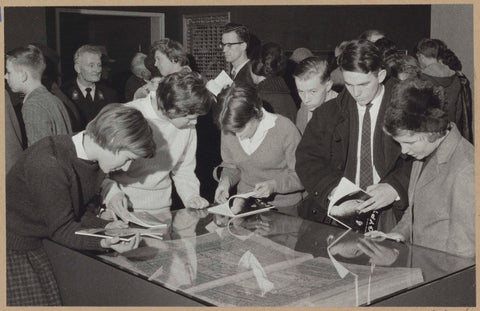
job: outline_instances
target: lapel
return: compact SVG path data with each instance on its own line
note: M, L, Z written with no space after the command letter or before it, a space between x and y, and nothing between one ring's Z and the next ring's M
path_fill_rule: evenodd
M83 93L80 88L75 78L73 85L71 97L73 101L78 102L85 102L86 98L84 97Z
M349 152L349 150L357 150L357 144L358 146L357 138L355 134L358 133L358 114L356 102L347 90L345 89L335 100L339 106L338 119L337 123L333 132L333 139L337 142L341 142L341 150L332 150L332 154L342 155L344 157L342 160L344 164L344 176L353 182L355 181L356 167L356 152Z
M253 80L251 77L250 72L251 64L250 59L236 74L235 78L233 80L238 83L238 82L243 83L254 86Z
M395 164L401 152L399 145L388 135L383 132L383 128L384 118L386 110L390 104L393 84L396 82L390 79L384 84L384 92L377 118L373 141L373 159L377 170L380 176L384 176Z
M417 185L417 189L424 187L435 179L440 173L443 167L447 165L455 150L462 137L454 124L452 124L452 128L445 138L440 144L431 156L432 158L428 160L422 174L418 180Z
M100 84L99 83L95 83L95 95L93 99L94 103L96 103L104 100L104 93L102 89Z
M431 156L433 157L426 162L428 163L423 163L424 168L418 178L416 185L417 191L431 182L439 175L439 165L437 157L437 156L436 152L435 154Z
M86 99L78 84L76 80L74 82L74 86L72 92L72 100L76 101L77 102L84 102L87 100ZM94 103L104 99L103 91L102 90L100 84L96 83L95 86L95 93L91 95Z
M355 101L348 92L342 94L347 98L344 100L340 98L335 99L339 107L338 118L337 122L333 131L333 138L335 142L342 141L343 146L344 150L348 150L349 137L351 128L349 127L355 128L355 125L358 129L358 123L351 124L350 120L356 122L356 119L350 117L358 114Z
M416 160L413 164L412 167L411 173L410 182L408 190L409 206L413 206L413 200L417 182L418 182L419 177L423 167L424 162Z

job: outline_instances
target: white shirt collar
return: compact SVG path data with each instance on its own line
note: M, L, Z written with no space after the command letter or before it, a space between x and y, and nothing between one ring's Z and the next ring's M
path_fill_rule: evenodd
M87 94L86 89L88 87L92 88L91 89L91 94L93 100L95 96L96 85L94 82L93 86L86 86L81 83L77 77L76 81L81 91L85 98Z
M83 144L83 140L85 133L85 131L82 131L72 136L72 140L74 144L77 155L78 158L86 160L89 160L84 148Z
M371 109L369 110L378 109L381 104L385 90L384 85L382 84L380 84L380 91L375 98L371 101L372 105ZM359 105L357 102L357 108L359 108L359 110L366 110L366 105Z
M148 107L145 112L145 117L148 119L164 119L165 117L161 111L157 109L157 102L156 91L149 91L151 92L147 95L146 99L139 99L142 100L146 100L150 101L148 105L145 105Z
M268 112L262 107L263 116L259 123L257 128L254 134L251 138L248 138L241 140L237 137L241 146L247 154L252 154L260 145L266 136L269 130L275 126L276 118L277 120L277 115Z
M232 71L233 70L235 70L235 77L241 69L242 69L249 61L248 57L247 60L242 63L238 66L237 67L233 67Z

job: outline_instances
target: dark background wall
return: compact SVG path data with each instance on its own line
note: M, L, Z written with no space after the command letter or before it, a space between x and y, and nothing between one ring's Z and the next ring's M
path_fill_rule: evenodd
M5 52L22 45L35 42L45 44L47 44L46 19L46 9L42 7L19 8L13 7L13 8L4 8L4 36Z
M405 5L391 5L387 6L270 6L266 7L262 6L200 7L178 7L178 32L171 35L180 38L183 30L181 22L182 14L189 14L227 11L231 11L231 21L244 24L264 42L278 42L285 50L292 50L298 47L303 46L316 50L333 50L339 42L355 38L364 30L374 28L384 30L392 40L396 41L400 48L409 49L421 38L430 35L430 5L415 6ZM174 25L166 25L167 31L169 26L175 29Z
M287 52L301 46L320 51L332 51L341 41L353 39L366 29L380 29L386 32L388 37L397 43L400 49L410 50L419 39L430 36L431 12L431 5L389 5L367 6L330 6L169 6L147 7L88 7L88 9L163 13L165 17L165 36L183 42L183 15L222 12L230 12L231 21L244 24L263 42L278 42ZM74 78L72 58L74 51L81 45L88 43L106 46L110 57L117 60L112 64L110 84L122 94L124 84L129 75L129 62L141 41L144 52L150 43L148 25L126 17L100 16L80 17L75 14L61 14L62 25L60 58L62 70L62 80L66 81ZM55 7L5 7L5 51L32 42L37 42L45 44L56 50Z
M419 39L430 35L430 5L383 5L379 6L229 6L193 6L171 7L99 7L94 9L153 12L165 13L165 36L182 42L182 14L221 12L230 11L232 21L245 24L264 42L272 41L280 43L285 50L292 50L300 46L305 46L315 50L332 50L339 42L357 37L365 29L374 28L383 29L402 49L410 49ZM37 8L33 7L17 8L5 7L5 47L7 51L12 48L25 43L31 38L38 38L47 42L49 46L55 47L54 8ZM23 27L26 20L33 22L34 27Z

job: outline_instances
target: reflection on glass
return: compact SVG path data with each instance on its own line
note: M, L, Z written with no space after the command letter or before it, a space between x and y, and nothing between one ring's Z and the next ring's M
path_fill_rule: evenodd
M423 271L428 282L472 264L460 258L436 251L391 241L374 241L354 232L315 223L274 212L251 216L229 224L230 233L226 227L211 231L205 230L205 225L210 223L214 215L206 215L200 210L184 210L174 211L170 228L163 241L146 239L139 249L116 256L101 256L106 260L165 287L177 290L181 294L209 304L220 306L349 306L369 304L380 298L403 290L424 282ZM443 267L449 271L438 270L437 266Z
M367 284L367 291L366 304L371 304L371 290L372 278L374 270L377 265L382 266L391 266L398 258L400 251L396 248L387 246L367 238L362 235L354 233L349 229L336 238L332 235L326 238L330 245L327 248L327 252L330 259L335 268L342 279L346 277L349 273L354 276L355 284L356 305L358 306L360 302L359 293L359 275L346 267L340 261L344 263L348 262L365 265L369 263L370 265ZM338 260L334 257L336 256L340 259ZM421 274L416 277L422 277Z
M252 284L248 280L240 281L239 284L245 289L248 294L253 294L262 297L267 293L273 290L275 286L272 282L268 280L267 276L262 266L256 257L250 251L246 251L240 259L238 263L238 272L241 273L251 271L253 272L254 278L256 284Z

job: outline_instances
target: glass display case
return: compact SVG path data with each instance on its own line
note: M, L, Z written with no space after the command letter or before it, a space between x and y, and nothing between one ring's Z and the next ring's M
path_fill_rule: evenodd
M138 249L122 254L113 253L99 254L69 250L48 241L47 250L51 257L65 304L78 305L201 305L227 306L345 306L384 305L393 299L399 305L458 305L468 306L475 303L475 261L434 250L388 240L372 240L360 234L330 225L317 223L272 211L226 222L202 210L182 209L162 216L168 227L164 229L162 240L144 237ZM86 282L92 294L88 295L80 289L81 282ZM438 294L435 285L447 291L444 296ZM77 264L73 268L66 258L72 257ZM437 293L429 298L427 293L432 290ZM455 288L448 289L447 283ZM82 293L80 299L77 290Z

